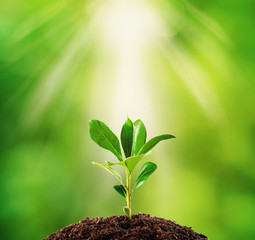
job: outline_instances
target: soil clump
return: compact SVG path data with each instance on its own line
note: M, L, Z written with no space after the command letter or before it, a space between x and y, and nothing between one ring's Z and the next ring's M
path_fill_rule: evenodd
M61 229L47 237L43 240L81 240L85 239L92 240L148 240L152 239L159 240L207 240L208 238L202 234L194 232L190 227L182 226L173 221L157 217L153 217L147 214L138 213L140 214L132 215L132 219L130 219L126 216L123 215L119 216L112 216L105 218L102 217L98 218L93 218L91 219L88 217L81 221L77 223L72 224Z

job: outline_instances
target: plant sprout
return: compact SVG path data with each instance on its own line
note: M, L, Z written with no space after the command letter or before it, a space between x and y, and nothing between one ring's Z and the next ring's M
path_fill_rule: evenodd
M160 141L168 139L175 138L175 136L168 134L161 135L153 138L146 142L146 137L147 135L145 126L141 120L136 120L134 123L127 117L121 131L121 143L124 154L122 154L120 143L117 137L106 124L98 120L91 120L89 123L89 131L91 139L101 147L111 151L117 158L119 162L112 162L106 161L106 164L91 162L95 165L109 172L118 180L120 184L113 187L118 193L126 199L127 206L122 209L131 220L131 198L132 192L143 184L156 169L157 167L156 163L148 162L144 163L133 186L131 186L131 174L137 164L149 154L151 149L157 145ZM125 185L119 173L111 167L115 165L119 165L125 168L126 178Z

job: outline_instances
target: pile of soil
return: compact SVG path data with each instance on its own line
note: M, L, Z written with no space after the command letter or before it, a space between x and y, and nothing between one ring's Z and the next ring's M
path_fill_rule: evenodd
M88 217L81 221L67 226L44 239L45 240L79 240L83 239L96 240L138 240L136 239L145 240L155 239L160 240L207 240L208 238L202 234L197 233L192 230L191 227L182 226L172 221L161 218L156 217L152 217L147 214L143 214L139 213L141 214L132 215L132 219L128 219L127 216L122 215L120 216L112 216L105 218L102 217L90 219Z

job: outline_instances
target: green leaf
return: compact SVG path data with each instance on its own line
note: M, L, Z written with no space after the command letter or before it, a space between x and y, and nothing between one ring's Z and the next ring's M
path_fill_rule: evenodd
M133 188L133 190L141 186L156 169L157 169L157 165L151 162L146 162L142 167L140 171L135 184Z
M122 181L122 179L120 175L114 170L109 166L107 164L103 164L95 162L93 162L91 163L107 171L113 175L121 184L123 184Z
M141 120L140 119L136 121L135 121L133 125L133 141L132 152L132 156L137 155L139 151L145 143L146 141L146 137L147 135L145 126Z
M122 196L125 198L126 198L126 190L123 185L115 185L113 188Z
M121 141L122 147L124 151L126 157L130 157L132 149L133 135L133 124L131 120L127 117L125 122L122 128L121 133Z
M109 129L109 127L102 122L98 120L91 120L89 123L90 128L89 131L91 139L95 142L100 146L110 151L117 157L119 161L123 161L121 154L121 150L119 141L115 134Z
M124 214L125 213L128 217L130 220L131 218L131 209L128 207L127 206L123 207Z
M128 168L130 173L132 172L135 167L142 159L148 155L148 153L146 154L144 154L130 157L121 162L115 163L114 163L107 161L107 163L109 166L116 165L120 165Z
M143 154L141 155L133 156L128 158L124 161L126 165L129 170L130 174L136 166L146 155L147 154Z
M144 146L140 149L139 154L143 154L148 152L149 151L159 143L160 141L172 138L175 138L175 136L169 134L165 134L163 135L162 135L155 137L151 139L143 145Z

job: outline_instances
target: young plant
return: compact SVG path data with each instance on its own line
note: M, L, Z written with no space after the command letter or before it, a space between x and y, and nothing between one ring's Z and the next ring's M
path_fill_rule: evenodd
M106 161L106 164L91 162L95 165L109 172L118 180L120 184L113 187L118 193L126 199L127 206L122 209L131 220L131 198L132 192L143 184L156 169L157 167L156 163L148 162L144 163L133 186L131 186L131 174L135 167L145 156L149 154L151 149L157 145L160 141L168 139L175 138L175 136L168 134L161 135L153 138L146 142L146 128L141 120L136 120L134 123L127 117L121 131L121 143L124 154L122 153L119 140L106 124L98 120L91 120L89 123L89 131L91 139L101 147L111 151L117 158L119 162L112 162ZM111 166L119 165L125 168L126 176L126 181L124 184L121 177Z

